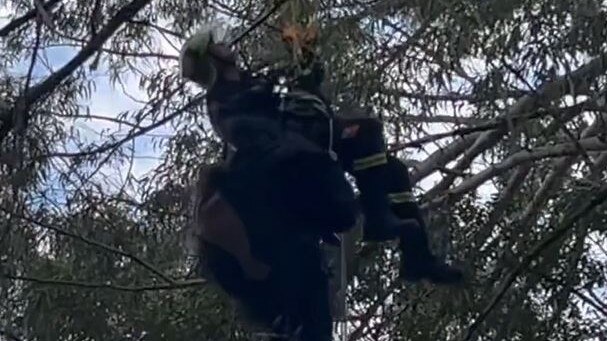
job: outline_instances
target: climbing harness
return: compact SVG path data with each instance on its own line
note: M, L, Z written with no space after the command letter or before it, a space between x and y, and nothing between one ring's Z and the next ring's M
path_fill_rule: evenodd
M279 107L279 112L290 114L301 117L308 117L312 118L320 113L322 114L327 121L328 127L328 138L327 151L334 162L337 161L337 155L334 149L334 115L328 104L315 95L306 91L294 90L282 95Z

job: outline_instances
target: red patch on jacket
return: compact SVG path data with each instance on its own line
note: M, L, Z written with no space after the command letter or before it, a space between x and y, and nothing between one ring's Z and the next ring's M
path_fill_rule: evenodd
M343 139L352 138L356 136L357 135L360 128L360 125L356 124L356 125L349 126L345 128L342 132L341 137Z

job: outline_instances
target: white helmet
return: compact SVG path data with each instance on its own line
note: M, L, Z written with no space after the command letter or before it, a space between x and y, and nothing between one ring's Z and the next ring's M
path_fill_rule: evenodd
M211 87L214 83L217 77L217 71L208 53L208 47L213 43L227 42L229 37L229 29L222 25L216 24L207 24L203 26L194 34L186 40L180 52L179 60L180 76L187 79L198 83L204 86Z

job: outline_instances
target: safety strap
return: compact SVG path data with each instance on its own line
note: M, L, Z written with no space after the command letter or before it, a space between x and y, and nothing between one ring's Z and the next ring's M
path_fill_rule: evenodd
M288 110L287 105L287 101L291 100L296 101L300 101L304 105L311 103L316 112L321 112L328 122L329 135L329 139L327 147L327 151L332 160L337 161L338 157L336 152L334 150L334 115L330 105L318 96L308 92L299 90L298 90L287 93L289 94L281 96L279 111L283 113L286 112L291 112L296 116L309 116L304 114L298 114L297 110Z

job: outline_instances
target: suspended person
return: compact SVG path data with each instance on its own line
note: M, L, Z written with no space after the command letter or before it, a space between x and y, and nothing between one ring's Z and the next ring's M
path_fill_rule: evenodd
M283 97L273 91L275 84L262 76L255 77L237 66L235 54L226 44L215 40L211 31L203 29L187 40L182 50L180 61L182 76L207 88L207 107L211 122L218 135L231 144L245 147L263 141L268 134L282 128L298 130L319 145L326 146L335 153L344 170L353 175L360 192L360 202L364 216L363 240L367 242L377 242L400 239L401 259L401 276L404 280L416 282L424 279L437 284L455 284L463 280L461 271L446 264L433 255L429 247L425 223L416 200L413 195L407 167L398 159L387 154L381 122L371 117L349 118L334 115L330 105L318 89L323 73L319 63L312 63L312 71L306 76L295 80L295 86ZM256 129L240 129L254 117L260 123Z
M217 82L210 95L208 106L212 111L212 124L221 137L237 149L226 162L226 167L203 167L199 181L192 228L198 231L204 257L204 268L220 287L242 304L250 317L279 334L296 334L301 341L330 341L332 319L329 307L328 277L319 243L320 238L328 233L341 232L352 227L356 220L355 196L339 164L313 143L295 134L285 134L277 122L277 98L267 83L249 78L250 83L232 81L229 71L223 83ZM245 100L234 100L229 97L237 92L242 98L243 92L237 89L244 89ZM259 86L253 93L245 90L254 86ZM188 57L184 56L182 65L187 67ZM222 84L227 91L217 91ZM264 273L264 264L270 272Z

